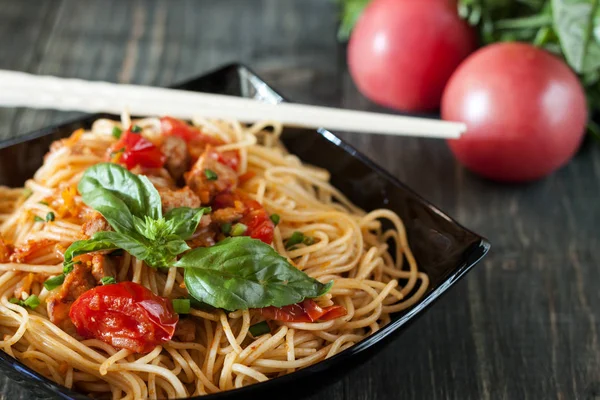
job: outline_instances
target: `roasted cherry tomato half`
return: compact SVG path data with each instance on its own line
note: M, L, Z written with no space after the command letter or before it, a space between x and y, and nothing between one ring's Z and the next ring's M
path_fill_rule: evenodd
M139 284L131 282L123 282L93 288L83 293L73 304L69 313L69 317L77 329L78 334L86 338L96 338L118 348L128 349L137 353L146 353L152 350L155 346L170 340L174 333L179 317L174 311L170 300L156 295L148 289Z

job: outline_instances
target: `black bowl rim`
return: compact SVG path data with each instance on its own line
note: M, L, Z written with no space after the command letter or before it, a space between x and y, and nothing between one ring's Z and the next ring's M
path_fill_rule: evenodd
M440 216L478 239L465 252L465 261L454 269L445 279L444 283L434 290L430 292L420 301L399 318L351 347L323 361L290 374L240 388L202 396L189 397L181 400L213 400L221 399L231 396L244 396L270 385L284 385L294 379L299 379L312 373L314 369L325 370L348 359L352 358L389 338L393 334L398 332L400 327L414 321L416 317L420 316L444 293L457 282L489 252L491 245L487 239L465 227L403 183L397 178L352 146L325 128L319 128L315 130L326 139L342 149L397 186L410 193L421 202ZM71 400L88 399L85 395L73 391L52 381L26 366L3 351L0 351L0 361L9 365L22 374L40 383L48 389L64 399ZM73 124L89 122L109 114L87 114L62 123L39 129L18 137L0 141L0 149L39 138L52 133L61 127ZM231 69L244 70L259 79L285 102L289 100L264 81L249 67L241 63L230 63L209 71L199 76L171 86L175 88L182 88L197 80L221 73Z

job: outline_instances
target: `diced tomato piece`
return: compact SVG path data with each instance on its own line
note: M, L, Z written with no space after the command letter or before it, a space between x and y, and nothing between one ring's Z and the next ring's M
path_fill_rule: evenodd
M231 207L235 207L235 202L239 201L243 203L245 210L242 217L238 222L247 226L247 230L244 235L263 241L264 243L271 244L273 240L273 233L275 227L268 214L261 204L238 191L232 192L227 192L217 195L213 201L212 206L214 210Z
M323 308L317 305L315 301L311 299L307 299L302 302L282 307L267 307L259 309L260 313L268 320L274 320L288 322L305 322L326 321L335 319L343 316L347 314L347 311L343 306L335 305Z
M129 170L138 165L147 168L159 168L163 166L166 160L165 155L151 142L139 134L129 130L122 133L118 142L112 145L107 154L109 161L119 163L125 165Z
M79 334L86 338L95 338L103 341L117 348L124 348L139 353L146 353L152 350L156 345L169 341L173 336L179 317L174 311L169 299L158 296L146 288L136 283L130 282L121 283L95 287L85 292L73 303L69 315Z

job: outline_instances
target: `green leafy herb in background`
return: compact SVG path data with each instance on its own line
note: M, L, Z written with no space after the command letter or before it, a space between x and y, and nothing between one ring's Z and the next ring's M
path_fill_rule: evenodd
M545 49L563 58L578 75L586 91L589 107L592 113L598 113L600 109L600 0L458 0L458 14L478 29L482 45L503 41L519 41L528 42ZM342 8L340 28L338 33L340 40L346 40L369 0L339 0ZM600 126L591 120L589 126L590 131L600 138Z

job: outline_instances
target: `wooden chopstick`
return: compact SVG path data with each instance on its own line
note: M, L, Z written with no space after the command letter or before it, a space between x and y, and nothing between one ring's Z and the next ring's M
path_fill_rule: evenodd
M39 76L21 72L0 70L0 107L21 107L89 112L94 113L101 112L119 114L126 108L131 114L140 116L167 115L184 119L189 119L198 116L240 120L244 122L254 122L262 120L277 120L284 124L314 128L322 127L332 130L436 138L458 138L466 129L465 124L430 119L289 103L270 104L252 99L223 95L193 92L182 90L74 79L68 79L50 76Z

